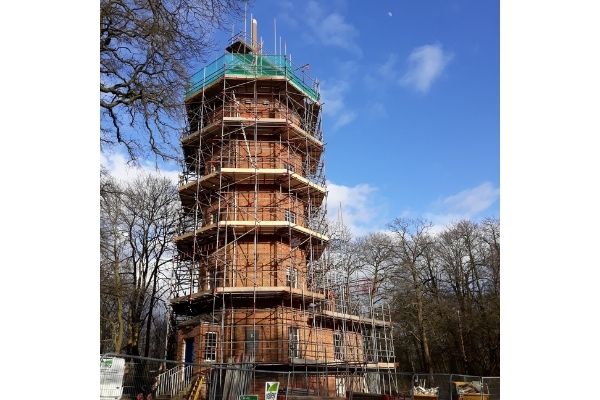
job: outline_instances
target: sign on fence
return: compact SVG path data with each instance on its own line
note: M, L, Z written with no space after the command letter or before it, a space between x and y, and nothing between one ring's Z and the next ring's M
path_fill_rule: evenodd
M278 391L279 389L279 382L266 382L265 385L265 400L276 400Z
M123 390L123 379L125 367L125 358L111 357L109 358L102 358L100 365L100 398L103 400L111 400L115 399L117 400L121 398Z
M258 400L258 395L252 394L254 395L241 395L239 396L239 400Z

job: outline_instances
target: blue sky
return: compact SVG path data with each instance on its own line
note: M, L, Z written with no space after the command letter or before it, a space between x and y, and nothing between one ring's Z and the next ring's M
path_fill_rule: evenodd
M426 217L439 227L458 218L479 218L499 215L499 5L497 1L466 0L462 1L306 1L259 0L247 9L258 21L265 53L272 54L274 45L274 18L277 22L277 35L282 37L295 65L310 64L310 76L319 79L324 110L324 130L326 170L329 191L328 204L330 215L337 215L337 207L342 204L344 222L359 234L382 229L395 217ZM233 30L243 30L243 21L238 21L235 26L217 35L218 55ZM176 166L163 166L167 170L174 170Z
M554 374L556 363L581 366L578 375L585 381L594 381L600 352L596 338L598 277L597 258L600 193L598 186L600 125L597 94L600 90L600 59L593 50L598 47L600 3L587 1L551 2L537 1L502 1L502 300L502 380L507 397L556 398L554 386L528 384ZM406 211L441 215L482 209L474 217L497 214L498 160L498 35L497 4L482 0L452 3L399 0L394 2L370 2L371 9L359 9L363 3L322 2L324 16L351 28L359 57L325 37L311 42L300 37L300 27L285 26L285 36L297 62L311 62L313 75L334 84L339 63L352 60L361 66L383 65L392 52L397 54L396 72L404 77L411 51L427 44L439 44L454 55L425 95L394 85L399 98L380 93L382 106L397 121L376 121L366 133L359 127L367 126L365 111L355 93L367 93L365 87L343 91L337 102L358 115L352 122L334 131L332 115L326 116L327 172L338 196L347 195L353 203L372 205L381 221ZM18 54L15 62L2 63L5 102L2 168L7 195L3 196L2 221L5 228L5 265L24 265L24 255L32 254L31 227L49 227L51 234L35 242L35 252L60 267L48 269L44 263L29 263L28 268L5 268L4 282L22 281L24 272L36 275L27 284L44 298L45 309L57 310L77 297L76 307L97 310L98 269L82 268L82 259L90 266L98 255L98 40L99 12L94 2L37 2L33 13L30 2L7 2L0 29L6 30L4 47L5 54ZM67 336L56 330L46 332L54 346L37 346L35 352L52 358L55 345L86 352L91 361L98 353L89 338L97 334L98 314L83 311L76 319L77 327L91 327L85 335ZM370 158L357 159L343 152L358 148L357 139L378 134L387 143L377 151L362 142ZM97 364L83 363L74 381L83 391L96 384ZM286 12L279 3L260 1L253 11L262 21ZM73 325L72 313L41 312L37 318L43 324ZM553 363L545 362L550 347L574 335L573 325L581 328L565 350L553 352ZM105 155L103 161L121 176L125 173L122 156ZM51 103L32 112L32 93L51 93ZM389 165L397 187L386 184L386 170L367 173L369 165ZM18 365L28 362L20 347L12 346L8 355ZM14 342L39 340L31 330L15 332ZM6 296L24 296L18 285L5 285ZM57 379L51 373L38 376L44 386L53 384ZM8 319L24 318L20 309L8 307ZM298 7L289 17L299 18L308 12L307 6ZM78 284L56 279L57 271L65 276L76 276ZM39 310L38 296L27 296L25 303ZM441 151L443 141L453 143L452 151ZM360 184L378 189L374 192L355 189ZM33 119L43 122L42 129L31 129ZM52 79L40 79L40 59L44 61L43 75ZM57 38L66 38L67 46L57 46ZM278 18L278 30L284 32L283 23ZM64 257L66 242L71 257ZM487 181L491 190L479 189ZM557 309L563 323L556 324ZM34 194L30 177L36 177ZM389 155L394 147L402 154Z

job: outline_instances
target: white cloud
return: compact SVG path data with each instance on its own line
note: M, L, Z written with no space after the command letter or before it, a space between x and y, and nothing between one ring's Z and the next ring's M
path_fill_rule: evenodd
M426 213L424 215L424 219L431 222L432 226L429 231L432 234L437 234L445 230L451 224L466 218L465 216L457 214L440 214Z
M127 159L122 154L116 153L107 154L101 153L101 165L107 169L111 176L121 181L127 182L131 182L137 178L144 175L149 174L166 177L170 179L174 184L178 182L179 171L176 169L167 169L159 170L152 162L147 160L141 161L139 166L128 164Z
M409 69L398 82L402 85L409 87L423 94L428 92L435 80L439 78L447 64L453 59L453 54L444 51L439 43L434 45L425 45L414 49L408 57Z
M464 190L454 195L449 196L443 199L441 202L447 209L459 213L469 215L475 215L487 209L498 199L499 193L499 188L495 187L489 182L485 182L476 187Z
M278 3L281 10L277 18L277 22L278 26L286 27L287 26L294 28L298 27L298 21L294 18L295 10L295 6L293 2L288 0L279 0Z
M389 17L392 17L392 12L391 11L387 11L389 12L387 13Z
M342 15L335 13L331 13L320 21L315 21L313 26L314 32L319 38L324 45L336 46L347 50L357 55L362 54L361 50L358 46L356 40L358 36L358 30L352 25L345 21L344 17Z
M499 198L500 189L489 182L485 182L475 187L467 189L439 200L433 204L433 211L425 213L424 217L429 220L434 224L433 232L439 232L447 225L453 222L463 219L471 219L479 215L490 208Z
M338 115L336 120L333 126L333 130L336 130L348 124L353 121L356 117L357 116L356 112L352 111L346 111L339 114Z
M326 116L333 118L333 130L336 130L353 121L356 117L357 113L351 110L345 102L345 94L349 89L349 85L347 81L338 80L330 84L324 80L320 86L321 99L324 105L323 112Z
M390 87L391 84L396 84L399 80L399 68L397 67L398 55L394 53L390 53L386 61L381 65L370 68L371 73L364 74L364 81L367 87L372 90L378 92Z
M323 111L325 115L333 116L343 110L345 106L344 96L349 88L347 81L336 81L330 84L329 81L323 81L320 86L321 101L324 105Z
M397 68L396 63L397 65L398 58L397 54L391 53L385 63L380 66L377 70L378 74L383 78L390 77L395 77L397 73Z
M309 28L305 33L308 40L326 46L338 47L358 56L362 55L362 51L357 43L359 32L356 27L347 21L344 16L336 12L326 13L317 1L310 1L306 3L304 15L300 18L294 8L290 7L290 2L284 1L281 6L282 11L279 15L285 21L291 22L290 25L294 27L301 26Z
M337 47L348 51L356 56L362 56L362 51L356 42L360 32L338 12L328 12L322 6L327 3L311 0L305 3L303 15L298 14L296 5L288 0L282 0L279 4L280 9L279 18L286 22L294 21L288 25L295 27L303 26L302 37L305 42L325 46ZM350 123L356 119L358 113L350 109L344 98L350 87L349 83L357 73L358 65L353 59L338 64L334 80L323 80L320 85L321 102L325 104L323 111L329 118L331 129L336 130Z
M328 192L327 203L327 212L330 219L337 220L340 215L340 210L343 223L356 235L362 235L371 232L380 230L387 220L384 220L385 216L382 212L382 205L380 205L374 195L377 190L377 188L365 183L352 186L339 185L329 181L327 183Z

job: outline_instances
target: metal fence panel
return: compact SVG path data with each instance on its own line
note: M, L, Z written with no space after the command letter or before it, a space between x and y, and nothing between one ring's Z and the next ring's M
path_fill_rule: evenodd
M500 377L483 377L482 382L484 389L489 395L489 400L500 400Z
M360 369L350 370L335 369L315 371L284 371L262 370L250 363L241 363L236 365L194 364L158 359L112 354L106 354L100 358L100 400L165 400L169 399L238 400L240 395L254 394L263 399L266 382L279 382L279 400L313 400L317 398L345 398L349 400L379 400L387 398L394 400L500 400L500 378L450 374L417 374L397 372L366 372ZM458 395L453 382L465 382L482 389L476 393ZM437 388L436 396L425 396L419 393L418 388Z
M451 375L447 374L413 374L413 399L420 400L419 391L420 388L429 389L437 388L437 400L451 400L451 392L450 379ZM422 396L423 400L427 398L426 396Z
M396 396L398 400L406 400L411 399L411 395L413 387L413 373L405 373L399 372L394 375L398 392Z
M107 354L101 356L100 363L101 400L126 400L130 399L141 400L149 400L158 398L173 398L179 396L188 396L193 388L199 392L202 388L195 388L202 372L207 367L199 364L185 364L181 362L124 355Z

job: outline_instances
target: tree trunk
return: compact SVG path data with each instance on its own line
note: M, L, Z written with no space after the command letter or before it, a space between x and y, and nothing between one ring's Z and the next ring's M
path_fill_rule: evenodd
M120 272L119 253L116 247L116 243L115 242L114 251L114 267L113 271L115 279L115 287L117 298L117 321L116 325L115 334L113 338L114 348L114 352L118 354L122 349L124 333L123 306L122 293Z
M460 308L457 313L458 315L458 328L459 332L460 348L463 364L464 362L464 368L465 374L469 374L469 363L466 352L465 348L462 321L461 313Z
M155 268L153 279L153 285L152 292L150 297L149 312L147 319L146 330L146 336L144 354L145 357L148 357L149 355L151 336L150 337L151 330L152 318L157 288L158 265Z
M142 321L134 314L139 314L134 310L130 310L129 314L129 318L130 334L128 337L126 349L126 354L131 355L139 356L139 339L141 328Z
M415 286L415 294L417 305L417 314L418 326L422 351L423 358L423 362L425 369L429 374L433 373L432 363L429 346L429 341L424 321L423 302L421 290L420 286Z

